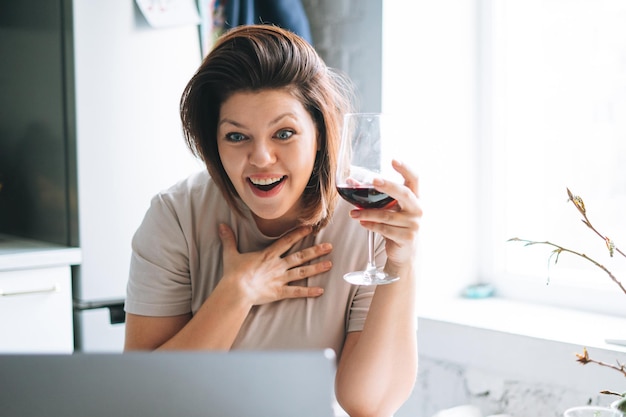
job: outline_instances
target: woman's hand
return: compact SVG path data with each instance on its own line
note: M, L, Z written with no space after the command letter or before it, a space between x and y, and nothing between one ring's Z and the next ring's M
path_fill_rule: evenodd
M413 389L417 374L417 278L415 261L417 256L417 239L422 212L418 197L418 178L408 167L394 160L392 166L404 179L403 185L380 179L373 181L374 188L397 199L397 204L387 209L364 209L351 211L351 216L359 220L364 227L385 237L387 260L384 268L388 273L399 276L399 280L391 284L376 287L362 332L352 332L347 335L339 362L336 380L336 396L343 409L351 416L363 415L390 416L406 401ZM359 390L353 389L358 384Z
M323 292L322 287L305 287L288 285L291 281L296 281L328 271L332 266L331 262L326 260L309 264L307 263L331 252L332 246L328 243L323 243L304 249L283 257L286 252L297 242L312 232L312 228L308 227L302 227L290 232L265 249L258 252L242 253L238 252L234 234L228 225L221 224L219 231L223 247L223 254L224 274L222 282L235 285L252 305L264 304L287 298L312 297L320 296Z
M422 211L418 199L418 176L407 166L395 160L392 163L394 169L404 177L404 184L399 184L381 179L374 179L373 184L378 191L386 193L397 200L397 204L388 209L359 209L350 211L351 217L359 220L362 226L385 237L386 243L387 262L385 268L390 273L399 273L402 268L410 265L414 258L416 252L417 238Z

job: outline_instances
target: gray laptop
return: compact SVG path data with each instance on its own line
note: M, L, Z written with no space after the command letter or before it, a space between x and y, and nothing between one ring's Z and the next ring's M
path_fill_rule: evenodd
M333 392L336 359L333 350L318 351L288 351L174 352L90 353L66 355L30 354L0 355L0 415L8 417L44 416L49 417L197 417L333 417L334 390Z

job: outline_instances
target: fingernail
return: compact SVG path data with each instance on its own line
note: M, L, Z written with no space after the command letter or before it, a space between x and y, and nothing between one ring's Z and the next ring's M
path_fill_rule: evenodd
M382 186L386 183L385 182L383 179L379 178L375 178L374 180L373 178L372 184L375 186Z
M359 218L361 214L359 210L353 210L351 211L350 212L350 216L353 218Z
M324 293L324 289L322 288L314 288L312 291L314 296L319 296L323 294Z

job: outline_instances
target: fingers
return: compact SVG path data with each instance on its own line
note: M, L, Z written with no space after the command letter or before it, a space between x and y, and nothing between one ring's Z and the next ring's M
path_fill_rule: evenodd
M223 247L224 256L227 256L233 253L237 253L237 246L234 234L229 226L225 224L220 224L218 230L219 234Z
M312 228L309 226L304 226L296 229L288 233L284 236L279 239L271 245L266 249L267 256L272 257L277 256L281 256L285 253L297 242L312 232Z
M320 287L313 287L295 286L287 285L289 282L301 280L307 278L329 271L332 267L332 263L329 261L323 261L309 265L299 266L289 270L284 276L284 285L279 287L279 299L292 298L317 297L323 294L324 289Z
M288 233L284 236L276 241L265 250L267 258L280 257L290 249L295 243L311 233L312 229L310 226L302 226ZM226 255L238 253L237 245L234 233L230 227L225 224L220 224L218 229L220 238L222 242L224 254ZM308 258L305 262L313 258Z
M382 235L389 239L398 243L413 241L419 229L420 220L423 214L419 199L419 182L418 177L410 167L394 159L392 163L394 169L404 177L404 184L395 183L381 178L374 179L373 184L378 191L383 192L396 199L398 204L389 209L352 210L350 214L352 218L358 219L364 227Z
M332 267L332 262L328 260L307 264L308 262L332 252L332 245L328 243L323 243L294 253L284 258L284 261L287 265L288 270L284 276L284 283L286 284L290 282L299 280L314 276L329 271ZM319 295L316 290L314 296Z
M285 282L290 282L303 279L310 277L329 271L332 267L332 262L327 260L307 265L299 266L291 269L286 272L285 277Z
M416 215L409 215L405 212L397 212L389 210L371 210L368 212L358 210L354 210L350 212L351 218L358 219L363 227L376 233L382 235L386 238L398 242L410 240L414 239L416 234L419 230L421 211Z
M355 213L356 209L351 212L352 217L367 220L381 222L390 222L395 225L394 220L400 220L405 216L394 215L391 213L400 213L411 216L421 216L421 208L419 204L419 200L413 190L407 186L380 179L374 179L373 184L378 191L385 193L396 199L398 204L394 205L389 209L368 209L360 210L360 213ZM416 187L417 179L409 179L413 182L413 186Z
M362 223L363 227L383 236L387 239L400 244L403 242L410 242L414 241L419 231L419 222L407 222L401 226L392 225L385 223L365 222Z
M419 180L417 174L407 165L397 160L393 160L392 163L393 168L402 175L405 181L404 185L410 189L416 197L419 197Z
M419 195L419 184L418 177L409 166L397 160L393 160L392 165L395 170L403 176L404 184L397 183L380 178L374 179L373 184L377 190L388 194L396 199L401 207L405 208L405 207L416 204L416 201Z
M324 293L324 289L320 287L312 287L290 286L283 286L282 289L281 299L292 298L314 297L318 297Z
M380 216L390 212L402 212L414 216L421 216L421 209L418 198L419 192L419 182L418 177L412 169L407 165L397 160L393 160L392 165L395 170L403 176L404 184L398 183L381 178L374 178L373 183L374 187L379 191L385 193L394 198L398 202L393 207L387 210L362 210L361 216L363 220L380 221L389 221L394 224L393 220L388 218L383 218ZM392 218L401 219L397 215Z
M218 231L223 247L223 256L225 265L231 265L230 271L225 271L248 282L247 288L253 288L253 304L261 304L285 298L314 297L322 295L324 288L314 287L290 286L289 283L318 275L328 271L332 268L332 263L328 260L315 261L332 251L332 245L328 243L322 243L285 255L297 242L311 233L312 229L308 227L302 227L289 232L261 252L239 253L235 235L230 227L220 223Z
M320 258L322 256L326 255L332 251L332 245L329 243L322 243L296 252L285 257L284 259L287 264L288 269L298 266L302 265L314 259Z

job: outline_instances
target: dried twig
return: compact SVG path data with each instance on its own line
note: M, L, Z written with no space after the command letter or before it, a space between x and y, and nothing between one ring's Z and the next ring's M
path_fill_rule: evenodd
M626 366L618 361L616 361L616 365L611 364L596 360L590 358L587 349L583 347L583 353L581 354L576 353L577 361L584 365L588 363L594 363L600 366L608 367L612 369L616 370L626 376ZM611 393L607 391L606 393ZM620 393L616 395L621 395Z
M626 257L626 254L616 247L613 241L609 238L601 233L592 225L587 216L585 207L584 202L581 197L574 195L567 187L567 191L569 199L568 201L572 201L572 202L581 214L582 214L583 218L582 222L598 235L598 236L604 240L608 250L611 257L613 257L614 253L616 252L620 254L624 257Z
M608 268L584 254L564 247L560 245L547 241L535 241L517 238L507 240L510 241L524 242L526 246L541 244L551 246L555 248L552 252L550 259L555 256L555 264L557 263L559 255L564 252L578 256L590 262L608 274L612 281L618 285L622 292L626 294L626 288L613 274ZM619 249L612 240L598 231L591 223L587 215L586 207L582 198L573 194L567 187L568 201L571 201L583 217L582 222L604 241L612 258L616 252L626 258L626 254Z
M555 265L558 261L558 258L560 254L564 252L572 254L580 257L590 262L608 274L612 281L614 281L626 295L626 288L614 275L610 270L603 265L591 258L584 254L564 247L553 243L549 241L535 241L518 238L512 238L507 241L511 241L522 242L527 246L535 245L539 244L551 246L555 248L552 252L550 257L555 257Z
M554 248L550 256L550 261L554 256L554 263L556 264L561 253L568 253L580 257L593 264L608 274L612 281L618 285L622 292L626 294L626 288L613 274L609 269L595 260L582 253L575 251L548 241L535 241L517 238L508 239L509 241L522 242L527 246L540 244L550 246ZM582 222L604 241L612 258L616 252L626 258L626 254L616 247L614 242L609 238L598 231L591 223L587 215L586 207L582 198L573 194L568 187L567 192L569 199L580 213L583 217ZM583 354L576 354L578 362L583 364L592 363L615 370L626 376L626 366L618 361L614 364L607 363L590 358L587 349L583 348ZM606 390L600 392L604 394L616 395L626 398L626 393L618 393Z

